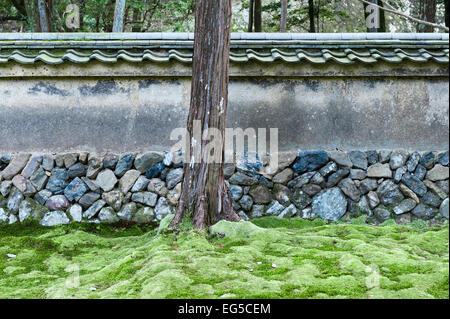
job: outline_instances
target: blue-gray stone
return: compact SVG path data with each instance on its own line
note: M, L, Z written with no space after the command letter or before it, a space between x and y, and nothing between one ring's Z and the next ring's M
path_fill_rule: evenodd
M439 154L437 162L444 166L449 166L449 151L446 151L446 152Z
M169 167L165 167L161 172L161 173L159 177L161 180L165 180L166 179L168 174L170 170L170 168Z
M107 154L106 154L103 160L103 167L109 169L113 170L116 168L116 164L117 164L119 160L119 156L115 154L109 153Z
M249 211L251 210L253 204L253 200L251 196L247 195L243 195L239 202L239 203L242 209L248 212Z
M347 200L346 198L340 189L335 187L324 191L315 196L313 200L312 209L312 213L319 216L324 219L336 221L343 217L347 210Z
M114 174L119 177L122 177L126 172L126 171L130 170L136 157L136 153L127 153L123 155L122 155L119 160L114 171Z
M241 198L243 194L243 188L237 185L232 185L230 188L230 190L231 196L234 201L239 201Z
M32 198L41 205L44 206L47 201L52 195L53 194L49 191L44 189L44 190L41 191L35 194L36 195Z
M86 175L88 168L87 166L81 163L77 163L73 165L68 169L69 178L81 177Z
M67 170L62 168L55 168L52 172L52 173L47 183L46 188L46 189L50 191L54 194L61 194L65 188L66 188L69 183L69 174Z
M377 151L373 150L371 150L366 152L368 163L370 165L376 164L378 161L378 155Z
M441 200L439 196L438 196L434 193L430 191L428 191L421 199L422 202L427 205L437 208L441 205Z
M68 200L72 202L74 201L78 201L88 190L89 189L87 185L78 177L77 177L64 189L64 194Z
M407 162L406 164L407 170L411 173L413 173L416 169L421 159L420 155L418 152L414 152L410 157Z
M354 167L365 170L368 168L368 163L367 154L361 151L352 151L349 153L349 157L352 163L353 163L353 167Z
M394 181L397 183L399 183L401 180L403 176L407 171L407 167L406 166L402 166L395 171L394 176Z
M398 186L391 180L386 180L379 186L377 191L378 195L379 198L382 204L386 206L395 205L399 204L404 198L403 194L400 191Z
M421 203L415 207L412 211L412 214L421 219L428 220L429 220L433 218L437 215L438 211L436 208L430 207L422 203Z
M323 177L327 177L331 174L336 172L338 170L338 166L335 162L331 161L319 170L319 172Z
M182 168L178 168L170 171L167 176L166 179L167 188L170 190L174 188L177 184L181 182L183 178L183 173L184 173Z
M383 208L377 208L374 210L374 214L377 220L381 223L387 221L389 218L390 220L391 213L387 210Z
M415 176L420 180L424 180L425 177L427 173L427 171L425 167L423 165L419 164L413 174Z
M347 177L350 173L349 169L340 169L329 177L327 182L326 185L327 188L331 188L337 185L343 178Z
M426 152L428 153L424 154L420 162L420 164L424 166L426 169L430 169L434 166L436 159L436 155L432 152Z
M237 169L243 172L257 174L262 166L263 166L262 162L261 162L259 154L253 152L249 153L248 152L244 152L241 156L238 157L236 165Z
M9 154L3 153L2 155L1 153L0 159L0 163L7 164L9 164L11 160L11 156Z
M310 172L318 169L324 166L329 160L329 156L327 152L323 151L308 151L304 152L300 152L297 158L294 163L293 168L295 172L299 173Z
M274 184L273 182L268 180L268 179L261 175L257 176L254 177L258 178L258 180L259 184L265 186L269 188L273 188Z
M162 171L166 168L164 164L161 162L157 164L148 169L146 173L146 178L150 179L155 178L156 178L161 175Z
M409 173L406 173L402 178L402 182L415 193L419 196L421 197L425 195L427 191L427 188L425 184L416 176Z

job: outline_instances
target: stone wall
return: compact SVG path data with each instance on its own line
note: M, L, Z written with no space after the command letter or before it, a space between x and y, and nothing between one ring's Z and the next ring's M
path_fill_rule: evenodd
M225 171L235 208L243 219L265 216L276 216L280 218L300 217L307 219L321 218L334 221L366 215L369 223L380 223L392 218L401 224L416 219L439 221L449 218L449 152L410 152L402 150L381 150L377 151L328 152L324 151L288 152L278 154L279 164L276 171L270 171L267 158L258 156L252 157L245 154L238 158L235 164L226 164ZM35 220L46 226L75 222L112 223L123 221L141 223L159 222L164 217L173 213L179 198L183 173L183 154L166 152L126 153L122 154L75 152L53 154L2 154L0 160L0 222L5 223L25 222Z

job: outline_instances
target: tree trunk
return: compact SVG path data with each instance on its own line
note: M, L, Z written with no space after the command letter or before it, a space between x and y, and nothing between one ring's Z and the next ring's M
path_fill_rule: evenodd
M225 128L228 99L228 88L231 16L231 0L196 0L194 53L193 64L191 99L187 127L188 134L186 149L189 153L185 154L184 175L181 194L175 216L170 227L177 227L185 218L189 218L196 229L203 229L223 219L234 221L238 221L240 217L234 211L231 198L225 180L223 171L224 161ZM211 132L211 129L217 129L222 135L218 141L221 146L220 151L214 148L215 156L211 157L211 151L205 138L196 139L196 129L204 137L204 132Z
M310 33L314 33L316 32L315 23L314 4L314 1L312 0L308 0L308 13L310 25L309 31Z
M249 7L249 13L248 28L248 32L253 32L254 16L255 8L255 4L254 0L250 0Z
M37 0L37 7L38 11L37 20L37 31L40 32L51 32L52 30L52 23L51 19L52 7L52 0Z
M284 32L283 33L287 31L287 17L288 11L287 4L287 0L281 0L281 19L280 28L280 32Z
M436 4L436 0L425 0L424 2L423 13L423 17L420 18L425 21L435 23L436 21L436 8L437 10ZM423 28L420 28L420 32L433 32L434 30L433 26L423 25Z
M445 14L444 12L445 18L445 23L446 27L450 27L450 19L449 6L449 2L450 0L444 0Z
M256 32L262 32L262 0L255 0L254 20L255 33Z
M114 15L113 29L112 32L123 32L124 24L124 18L125 12L126 0L116 0Z

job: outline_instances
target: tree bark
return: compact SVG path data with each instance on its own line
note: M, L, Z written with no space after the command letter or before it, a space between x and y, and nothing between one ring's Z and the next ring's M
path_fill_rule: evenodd
M308 0L308 13L310 25L309 31L310 33L314 33L316 32L315 23L314 4L314 1L312 0Z
M254 20L254 24L255 32L262 32L262 0L255 0Z
M248 32L253 32L254 16L255 8L255 4L254 0L250 0L249 5L249 13L248 28Z
M125 12L126 0L116 0L114 15L113 30L111 31L116 32L123 32L124 24L124 18Z
M445 18L445 23L446 27L450 27L450 17L449 6L449 2L450 0L444 0L445 14L444 12Z
M52 0L37 0L37 7L38 11L37 20L37 31L40 32L51 32L52 30L52 22L51 18L52 12Z
M285 32L287 31L287 15L288 13L287 0L281 0L281 17L280 28L280 32L284 33Z
M203 229L223 219L237 222L239 218L234 210L223 172L225 152L225 129L228 100L229 62L231 27L231 0L196 0L195 32L192 83L190 107L187 126L188 137L185 149L190 151L185 157L182 190L175 216L171 224L172 228L177 227L185 218L189 218L196 229ZM196 129L200 130L202 136L211 129L217 129L222 135L219 142L222 146L220 150L215 149L215 157L211 157L208 141L203 138L195 141ZM196 123L201 127L195 128Z
M421 16L421 19L426 21L428 22L435 23L436 21L436 8L437 10L436 4L436 0L424 0L423 7L423 16ZM427 25L423 25L423 28L419 28L419 32L433 32L434 30L435 29L431 26Z

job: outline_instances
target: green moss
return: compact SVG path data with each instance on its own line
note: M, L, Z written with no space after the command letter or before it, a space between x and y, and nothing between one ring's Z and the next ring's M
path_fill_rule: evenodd
M388 224L378 227L364 225L361 219L352 220L350 224L331 224L319 219L312 221L266 217L249 222L231 223L222 221L210 229L210 235L198 231L164 232L171 220L172 216L163 220L159 232L149 226L121 224L115 225L75 224L46 228L30 222L27 228L17 224L0 226L0 298L365 298L449 298L448 242L449 236L448 225L416 227ZM17 258L9 258L6 254L15 254Z

